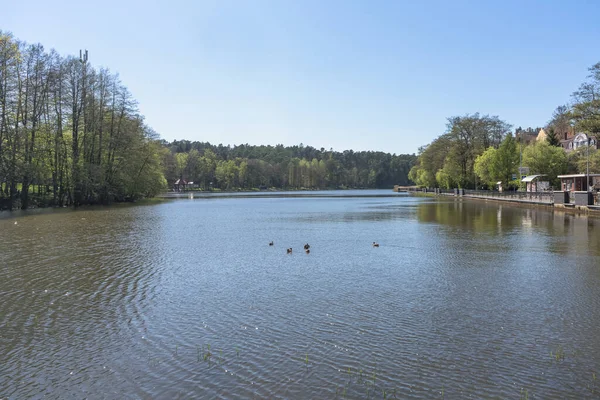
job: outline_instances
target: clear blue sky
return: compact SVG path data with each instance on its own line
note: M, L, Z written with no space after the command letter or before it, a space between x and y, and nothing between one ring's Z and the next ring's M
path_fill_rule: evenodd
M515 126L542 126L548 121L554 108L569 101L571 93L583 82L591 65L600 61L600 1L438 1L256 0L84 1L79 0L31 1L0 0L0 28L27 42L38 42L66 56L88 48L92 64L117 72L137 100L146 120L165 140L185 139L227 144L300 144L343 150L380 150L395 153L412 153L444 131L447 117L477 112L496 115Z

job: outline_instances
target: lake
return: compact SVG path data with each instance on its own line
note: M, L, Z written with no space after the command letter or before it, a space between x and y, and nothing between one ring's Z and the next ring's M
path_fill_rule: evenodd
M330 192L208 196L139 205L73 210L38 210L0 214L0 399L42 398L55 399L297 398L500 399L590 399L600 397L600 220L541 208L514 207L495 203L414 197L383 191ZM310 243L310 254L304 253L303 244Z

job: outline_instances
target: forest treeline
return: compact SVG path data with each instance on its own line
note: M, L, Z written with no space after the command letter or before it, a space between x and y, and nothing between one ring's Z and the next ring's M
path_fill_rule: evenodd
M207 190L218 188L223 190L263 188L291 189L360 188L390 188L396 184L404 185L409 184L408 174L416 160L416 155L403 154L398 155L381 152L367 151L356 152L349 150L341 152L316 148L302 145L290 146L254 146L245 144L235 146L213 145L209 143L182 140L162 143L170 149L170 155L165 163L167 180L173 182L179 178L194 182L200 189Z
M76 56L62 56L53 50L47 52L41 44L28 44L17 39L10 33L0 31L0 208L26 208L32 205L78 205L130 200L153 195L167 187L162 162L168 152L160 143L157 136L144 122L130 93L117 76L106 69L95 69L89 63L87 50Z
M31 206L73 206L129 201L152 196L171 187L177 179L196 182L199 188L231 190L265 187L283 189L316 188L379 188L408 183L408 174L416 159L416 155L393 155L381 152L340 152L303 146L227 146L182 140L169 143L161 139L144 121L131 94L116 74L104 68L94 68L88 59L88 51L76 55L62 56L54 50L47 51L41 44L29 44L19 40L10 33L0 31L0 209L27 208Z
M533 133L537 134L540 129L516 129L513 136L511 126L497 116L481 115L477 113L448 118L446 131L429 144L420 148L415 166L411 169L409 177L420 186L446 188L494 188L500 180L505 188L522 186L520 179L521 172L532 174L544 174L554 187L558 187L557 175L569 173L586 173L588 165L588 146L581 146L567 153L560 144L578 133L585 133L590 140L589 153L589 173L600 173L600 152L596 149L600 133L600 62L590 67L588 79L573 93L571 103L557 107L544 129L547 137L543 140L530 140ZM527 167L519 172L519 166Z

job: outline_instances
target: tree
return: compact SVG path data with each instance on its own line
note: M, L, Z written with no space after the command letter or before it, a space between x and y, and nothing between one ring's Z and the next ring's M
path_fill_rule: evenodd
M549 145L557 147L560 146L560 142L559 138L558 138L554 127L549 127L547 135L546 140Z
M556 108L553 113L551 120L547 123L548 136L548 140L550 140L550 135L554 136L557 141L561 140L566 139L566 135L572 130L573 125L571 112L570 108L566 105L561 105ZM550 143L554 146L556 144Z
M583 83L573 95L575 102L571 114L572 117L575 121L575 129L596 135L600 134L600 62L589 68L590 74L588 77L588 81Z
M519 163L519 156L517 149L516 142L511 134L508 134L502 142L494 155L493 162L493 168L492 168L494 179L497 179L505 184L507 184L513 180L512 176L517 172L517 167Z
M489 187L495 187L496 182L498 181L495 175L494 166L496 155L496 149L490 146L487 150L476 158L474 166L474 170L479 179Z
M475 159L484 152L488 147L498 147L506 135L510 130L511 126L497 117L497 116L475 114L448 118L447 131L428 146L421 148L415 166L411 169L409 177L419 185L426 186L440 186L444 187L450 185L461 187L475 187L476 175L474 169ZM437 180L442 178L443 182Z
M497 181L502 181L506 187L513 181L512 176L516 173L519 160L519 155L517 151L516 141L511 134L508 134L497 149L490 147L481 155L476 159L474 169L478 177L490 187L494 187Z
M529 166L531 174L543 174L547 176L553 186L558 187L559 183L556 175L558 175L566 173L568 169L568 162L566 154L562 148L549 145L545 140L526 147L523 151L523 164Z
M428 187L437 187L436 175L439 170L443 169L447 154L448 149L451 145L451 141L449 135L441 135L430 144L419 148L419 153L417 161L410 171L408 177L419 186Z
M488 115L480 116L478 112L471 115L467 115L463 117L452 117L448 119L447 130L447 134L452 142L449 156L453 158L453 162L460 167L459 175L454 177L462 187L473 186L475 177L473 170L475 158L481 154L490 146L498 146L502 140L510 130L511 126L497 117Z
M178 179L182 179L187 178L187 174L188 158L189 154L187 153L178 153L175 155L176 165L176 172Z

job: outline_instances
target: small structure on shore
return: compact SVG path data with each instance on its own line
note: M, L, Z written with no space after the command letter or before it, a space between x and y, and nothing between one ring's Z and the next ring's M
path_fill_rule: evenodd
M173 191L177 192L181 192L198 188L198 185L191 181L187 181L182 178L178 178L175 182L173 186Z
M185 191L188 185L188 183L185 179L181 178L180 178L176 180L173 187L174 191L181 192L181 191Z
M586 180L586 174L571 174L569 175L558 175L558 177L561 181L561 190L570 192L581 191L588 191L588 186L590 186L597 190L600 189L600 174L589 174L589 184Z
M537 192L546 191L550 190L550 181L543 181L539 179L547 175L539 174L537 175L529 175L522 179L522 183L526 183L526 192Z

